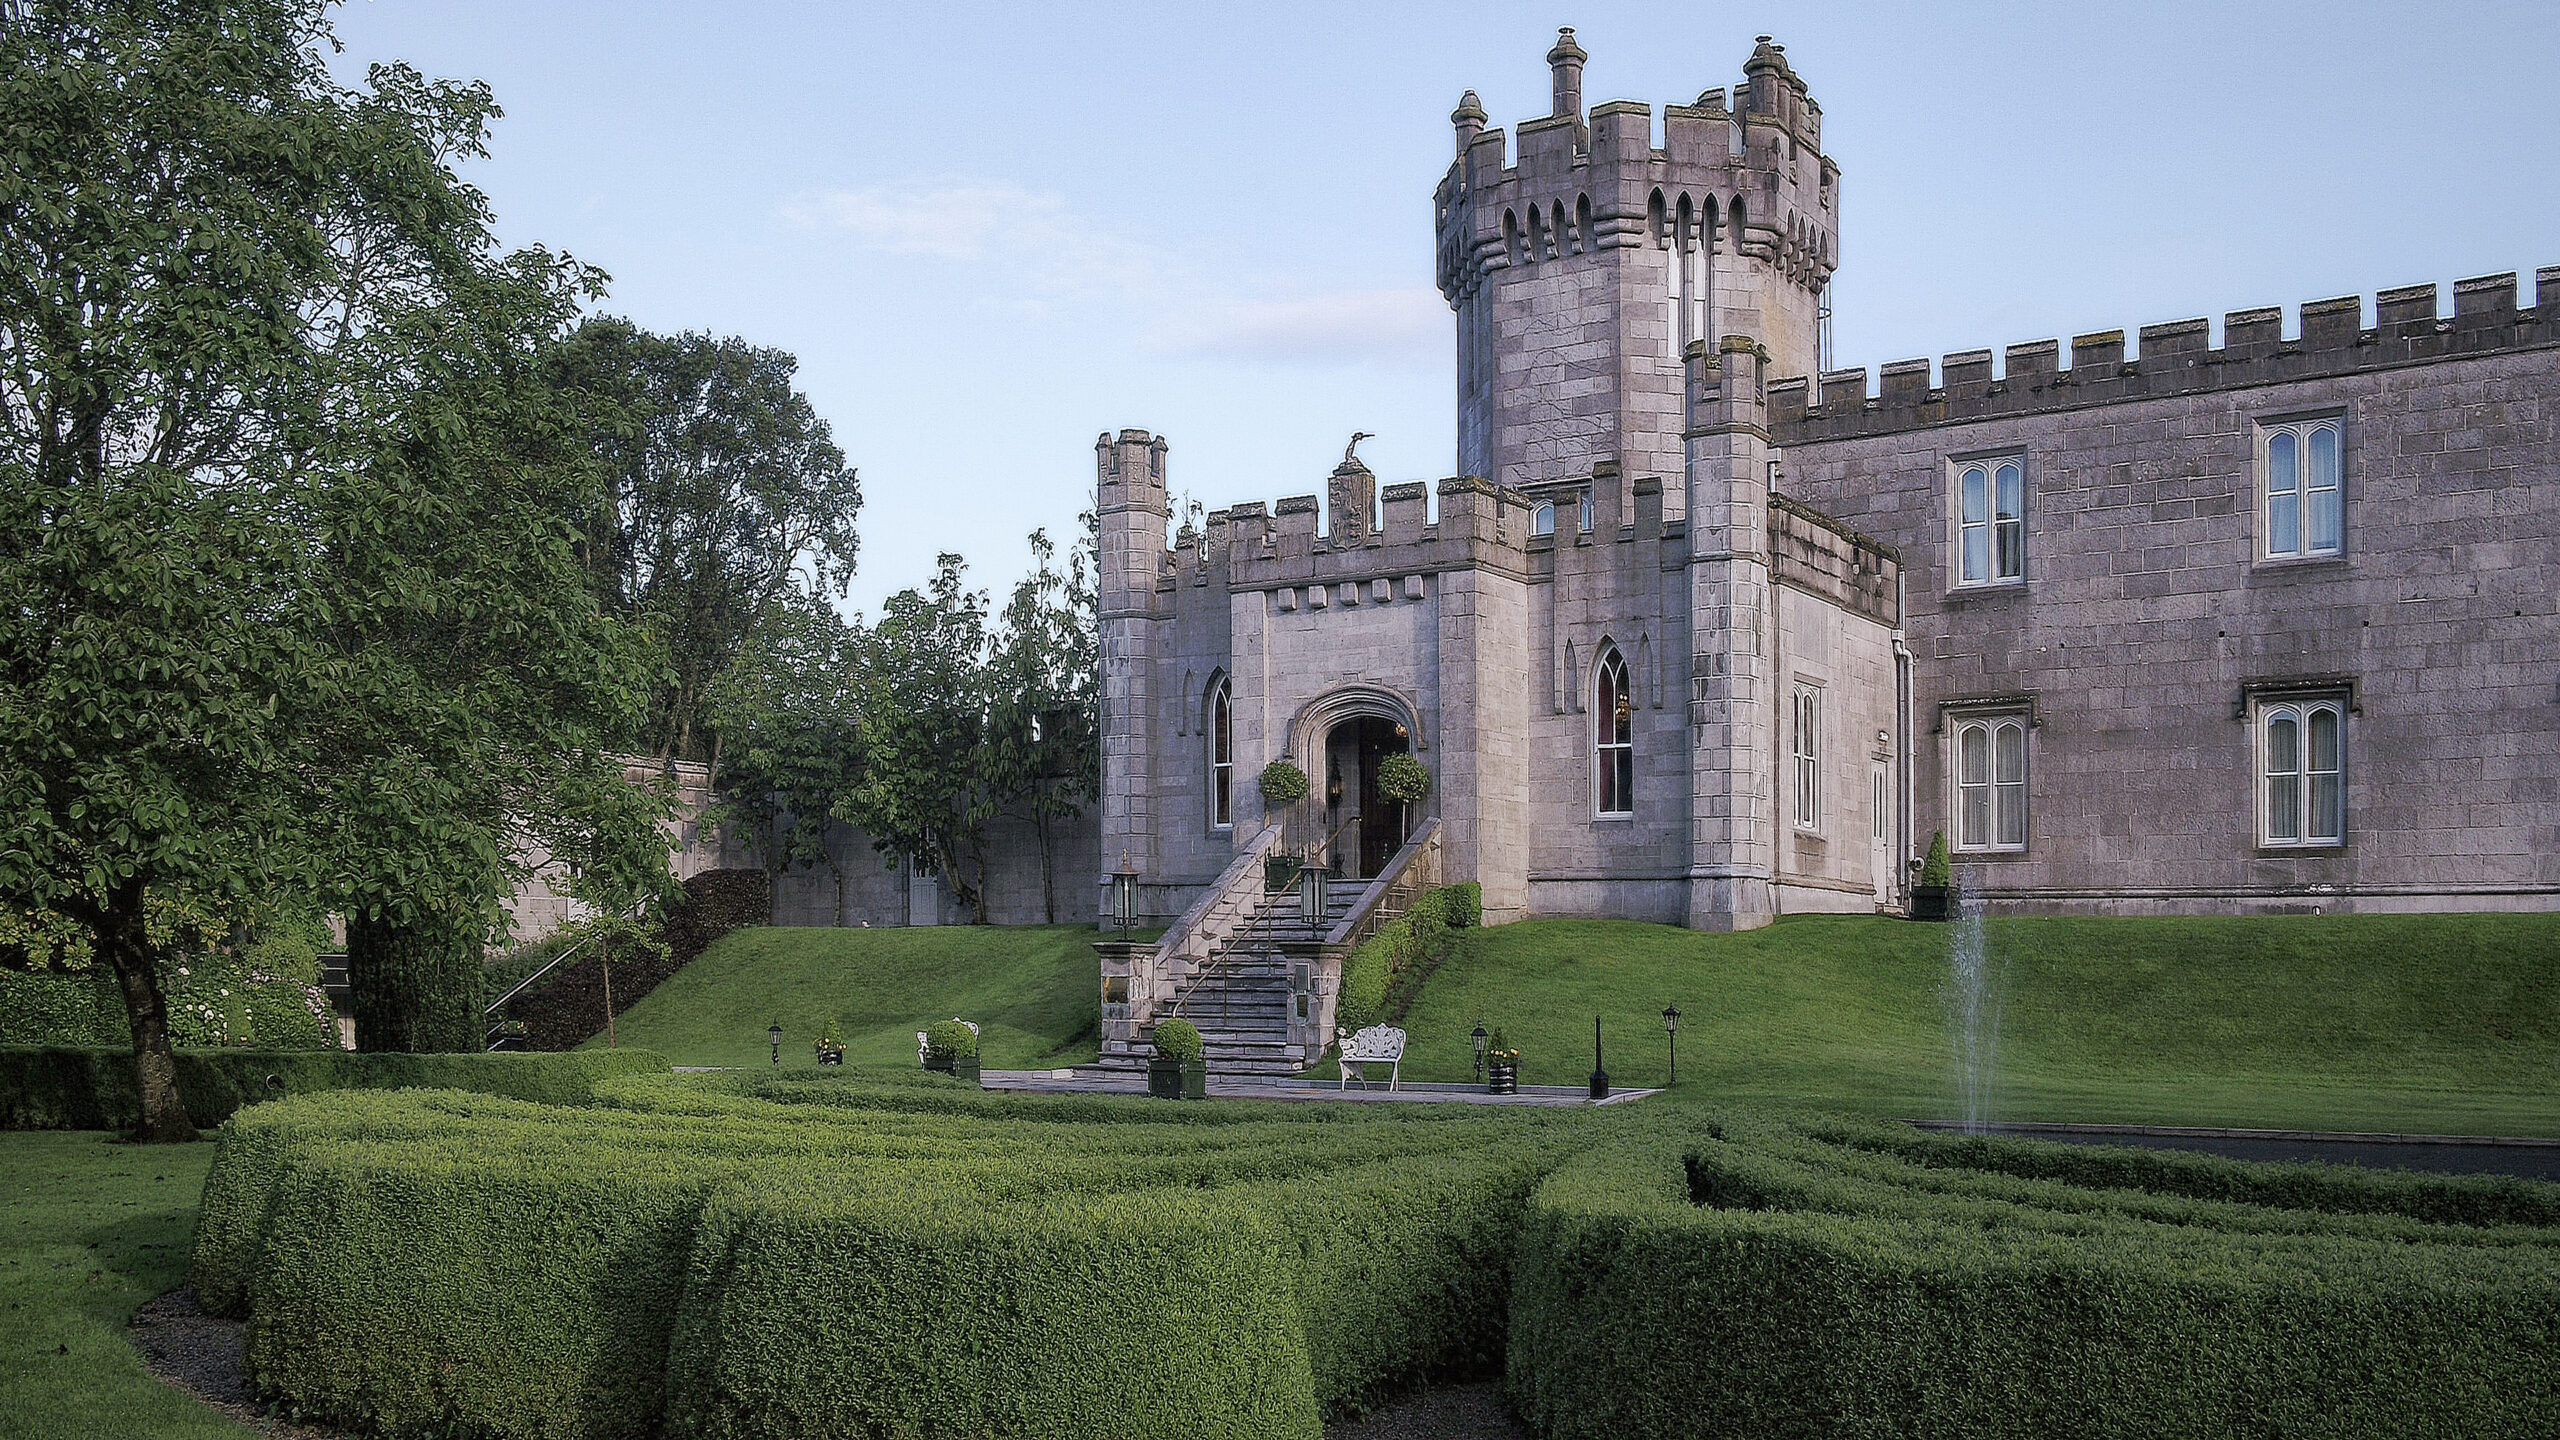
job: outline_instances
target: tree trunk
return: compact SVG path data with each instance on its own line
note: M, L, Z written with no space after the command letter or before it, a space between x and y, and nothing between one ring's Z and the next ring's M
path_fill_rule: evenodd
M145 929L141 886L133 885L115 894L98 930L98 949L112 969L125 1002L135 1056L140 1119L133 1138L144 1143L191 1142L199 1138L177 1088L167 1009L156 967L157 956Z

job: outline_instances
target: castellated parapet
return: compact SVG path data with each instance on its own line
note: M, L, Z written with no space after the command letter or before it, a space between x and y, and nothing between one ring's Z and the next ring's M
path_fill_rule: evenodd
M1990 349L1950 353L1938 361L1936 385L1928 359L1886 363L1874 388L1864 368L1821 373L1817 392L1801 377L1772 383L1768 422L1781 443L1820 442L2150 399L2355 375L2560 346L2560 266L2536 271L2536 306L2520 307L2516 273L2478 277L2455 283L2451 316L2439 317L2439 287L2426 284L2383 290L2374 297L2377 325L2362 327L2363 299L2352 295L2301 304L2297 339L2285 339L2281 306L2228 312L2221 347L2211 348L2209 321L2199 318L2140 327L2137 353L2128 357L2124 330L2073 336L2065 368L2063 342L2050 338L2006 347L2004 374L1995 379Z
M1669 513L1684 514L1680 355L1692 341L1745 333L1769 351L1777 374L1810 373L1818 363L1821 300L1838 260L1839 169L1821 151L1821 111L1779 47L1762 36L1739 85L1662 109L1659 147L1652 106L1624 100L1581 109L1583 53L1567 29L1551 53L1553 113L1519 126L1515 147L1469 91L1453 114L1458 154L1436 191L1437 281L1457 315L1459 470L1536 492L1616 460L1626 480L1661 478Z

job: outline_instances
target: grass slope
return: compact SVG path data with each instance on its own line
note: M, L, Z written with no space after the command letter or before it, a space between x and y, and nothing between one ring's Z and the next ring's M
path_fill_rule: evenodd
M661 1051L677 1065L767 1066L767 1028L779 1022L785 1033L781 1062L787 1068L814 1068L813 1041L831 1016L842 1026L850 1064L914 1063L916 1029L958 1015L981 1025L983 1063L989 1068L1052 1067L1088 1061L1098 1052L1098 974L1091 927L968 927L881 929L762 928L733 932L618 1018L618 1043Z
M1987 923L1987 949L2001 1002L1994 1118L2560 1136L2560 916L2017 918ZM1579 1085L1591 1070L1591 1016L1605 1017L1607 1070L1618 1085L1658 1085L1667 1077L1662 1008L1681 1007L1680 1088L1701 1098L1810 1105L1920 1119L1957 1113L1948 1035L1950 927L1863 917L1796 917L1751 934L1720 936L1625 922L1544 920L1473 933L1432 980L1407 1019L1409 1078L1466 1079L1474 1024L1500 1025L1523 1051L1524 1081Z
M136 1148L90 1131L0 1134L0 1319L0 1434L15 1440L147 1435L161 1440L240 1440L254 1433L152 1377L126 1339L123 1329L140 1303L182 1282L213 1144Z

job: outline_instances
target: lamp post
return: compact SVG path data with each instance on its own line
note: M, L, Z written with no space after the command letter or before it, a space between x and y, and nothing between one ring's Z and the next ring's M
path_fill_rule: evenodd
M1136 907L1135 890L1137 873L1124 854L1121 868L1111 876L1111 913L1124 943L1134 924Z
M1595 1065L1589 1083L1589 1097L1595 1101L1606 1099L1610 1093L1610 1081L1602 1065L1602 1045L1601 1016L1594 1014L1594 1047Z
M1662 1017L1670 1045L1670 1083L1676 1085L1676 1038L1682 1011L1674 1004L1664 1009Z
M779 1049L783 1031L777 1020L768 1030L768 1036L771 1047L771 1062L774 1067L779 1068Z
M1480 1020L1471 1033L1474 1055L1474 1079L1479 1084L1485 1082L1489 1033Z

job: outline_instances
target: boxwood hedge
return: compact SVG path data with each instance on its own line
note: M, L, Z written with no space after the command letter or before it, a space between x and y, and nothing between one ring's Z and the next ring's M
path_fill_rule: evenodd
M2560 1233L2547 1227L2555 1187L2510 1180L2451 1180L1981 1139L1945 1139L1846 1123L1786 1125L1728 1116L1696 1134L1667 1131L1606 1149L1548 1177L1531 1202L1516 1267L1507 1377L1515 1407L1545 1437L1933 1434L1981 1436L2541 1435L2560 1408Z
M1313 1436L1324 1423L1430 1379L1505 1371L1515 1406L1541 1436L2527 1434L2560 1409L2560 1188L1913 1134L1896 1126L1721 1114L1202 1104L1156 1108L1099 1096L1005 1096L902 1070L831 1076L613 1077L579 1110L455 1092L337 1093L248 1108L231 1120L207 1191L193 1277L208 1306L250 1316L252 1382L293 1412L398 1436Z
M178 1087L195 1125L210 1129L250 1102L327 1090L428 1087L469 1090L565 1105L582 1105L593 1099L595 1082L612 1076L669 1072L665 1056L639 1050L552 1055L500 1054L414 1055L301 1050L181 1049L176 1054ZM129 1129L139 1121L132 1051L124 1048L0 1046L0 1129Z

